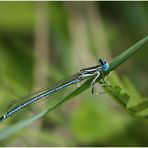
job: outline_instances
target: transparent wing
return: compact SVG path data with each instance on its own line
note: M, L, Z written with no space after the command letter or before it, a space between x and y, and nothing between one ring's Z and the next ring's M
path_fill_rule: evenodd
M23 119L27 116L29 116L41 111L47 107L51 107L56 103L59 101L66 95L76 88L76 85L71 85L69 86L64 88L45 97L29 105L15 113L11 116L8 118L12 118L13 116L13 120L17 120L21 118L23 118ZM37 95L48 90L50 90L69 81L78 77L78 73L75 74L70 76L63 80L58 82L53 85L49 85L41 89L40 89L36 92L28 95L20 99L13 99L6 105L0 104L0 116L2 116L6 113L12 110L18 106L26 102Z

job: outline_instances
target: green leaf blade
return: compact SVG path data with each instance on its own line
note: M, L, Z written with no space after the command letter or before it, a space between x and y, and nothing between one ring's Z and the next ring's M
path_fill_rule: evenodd
M111 71L115 69L121 65L123 63L130 57L134 54L140 49L143 49L141 47L145 45L148 41L148 36L147 36L135 44L131 47L126 50L118 56L115 58L109 63L110 67L109 71Z

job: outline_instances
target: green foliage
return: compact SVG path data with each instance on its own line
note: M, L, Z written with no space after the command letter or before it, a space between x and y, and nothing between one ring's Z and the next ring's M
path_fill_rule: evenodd
M100 104L100 99L98 99L98 96L96 96L97 98L90 101L90 97L82 102L81 103L78 109L72 114L71 119L71 123L72 131L76 136L78 140L82 142L87 144L91 143L100 142L104 143L107 139L109 139L117 134L122 133L125 129L126 126L124 125L128 125L130 120L129 119L125 114L123 114L120 112L116 112L116 110L112 109L108 106L109 107L104 106L101 102ZM110 110L111 112L114 114L109 114Z
M119 80L115 74L112 78L110 87L109 85L106 90L128 111L133 115L137 116L146 117L148 116L147 112L148 104L147 105L148 99L143 100L143 97L140 96L140 94L138 94L138 90L134 87L126 77L124 79L124 83L122 84ZM116 68L125 61L139 49L141 48L138 48L144 45L144 44L148 42L148 36L146 36L146 37L131 47L115 58L110 62L110 71ZM137 112L142 112L141 114Z
M127 77L124 77L123 82L120 81L115 73L112 73L112 76L109 78L111 79L110 81L111 85L106 88L105 88L110 95L114 97L114 99L122 105L128 112L134 116L145 117L147 117L148 115L146 109L147 111L148 105L148 99L143 99L143 98L138 92L138 91L130 81ZM144 112L143 114L141 113L140 115L140 112Z
M34 16L35 8L34 8L32 3L26 2L19 3L15 2L1 2L0 9L0 14L1 12L0 18L1 22L0 23L0 32L9 31L9 33L18 32L24 33L28 33L28 32L33 30L34 22ZM5 12L5 16L3 15ZM22 29L17 29L20 28Z
M148 41L148 36L147 36L135 44L131 47L126 50L118 56L111 61L110 63L110 67L109 71L111 71L118 67L119 66L124 62L130 57L134 54L141 49L141 47L147 43Z

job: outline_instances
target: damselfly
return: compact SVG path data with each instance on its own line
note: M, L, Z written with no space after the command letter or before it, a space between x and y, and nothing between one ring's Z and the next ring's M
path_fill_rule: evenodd
M77 73L71 76L67 79L65 79L62 81L61 81L52 87L48 89L44 90L39 93L38 93L32 97L26 100L22 103L21 103L8 111L6 111L6 113L2 114L4 115L0 117L0 121L1 121L7 118L23 109L37 101L41 100L46 97L50 95L51 94L55 94L53 93L57 92L62 89L74 84L79 84L79 82L90 77L94 76L94 78L91 84L93 91L93 88L97 80L102 73L102 76L104 81L103 71L107 71L109 68L109 64L102 58L101 57L98 61L99 65L98 65L91 67L83 69L82 69ZM105 81L104 82L105 84Z

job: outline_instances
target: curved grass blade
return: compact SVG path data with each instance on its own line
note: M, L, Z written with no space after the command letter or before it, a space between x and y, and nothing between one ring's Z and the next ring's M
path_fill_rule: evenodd
M46 114L46 113L51 111L63 103L67 100L72 98L81 93L90 87L90 82L91 84L92 79L88 79L80 88L78 88L74 91L62 99L58 102L54 104L53 105L53 106L48 108L41 112L30 118L28 118L22 121L10 126L9 127L4 129L0 131L0 140L1 140L14 133L20 129L28 125L34 121L40 118ZM104 76L108 74L111 71L115 69L119 66L135 53L145 44L146 44L148 40L148 36L145 37L145 38L138 42L137 43L115 58L109 63L110 67L108 71L106 72L104 72ZM102 75L101 75L98 80L102 79ZM124 97L125 97L124 93L123 96ZM127 102L123 102L121 103L125 103ZM119 89L117 92L118 93Z
M126 50L118 56L113 59L109 64L110 65L109 72L115 69L121 65L123 63L134 54L141 49L143 49L141 47L145 45L148 41L148 36L147 36L141 40Z
M0 140L2 140L11 135L14 133L15 133L19 130L30 124L36 120L40 118L57 107L61 104L65 102L67 100L71 98L76 96L84 91L90 87L90 82L91 84L92 79L90 79L84 83L80 88L78 88L68 95L62 99L58 102L53 105L54 106L49 107L41 112L37 114L32 117L28 118L18 122L19 123L16 123L2 130L0 130Z
M0 130L0 140L2 140L11 135L14 133L15 133L19 130L30 124L34 121L40 118L48 112L48 109L45 109L45 110L39 113L34 116L21 121L10 126L4 129Z

